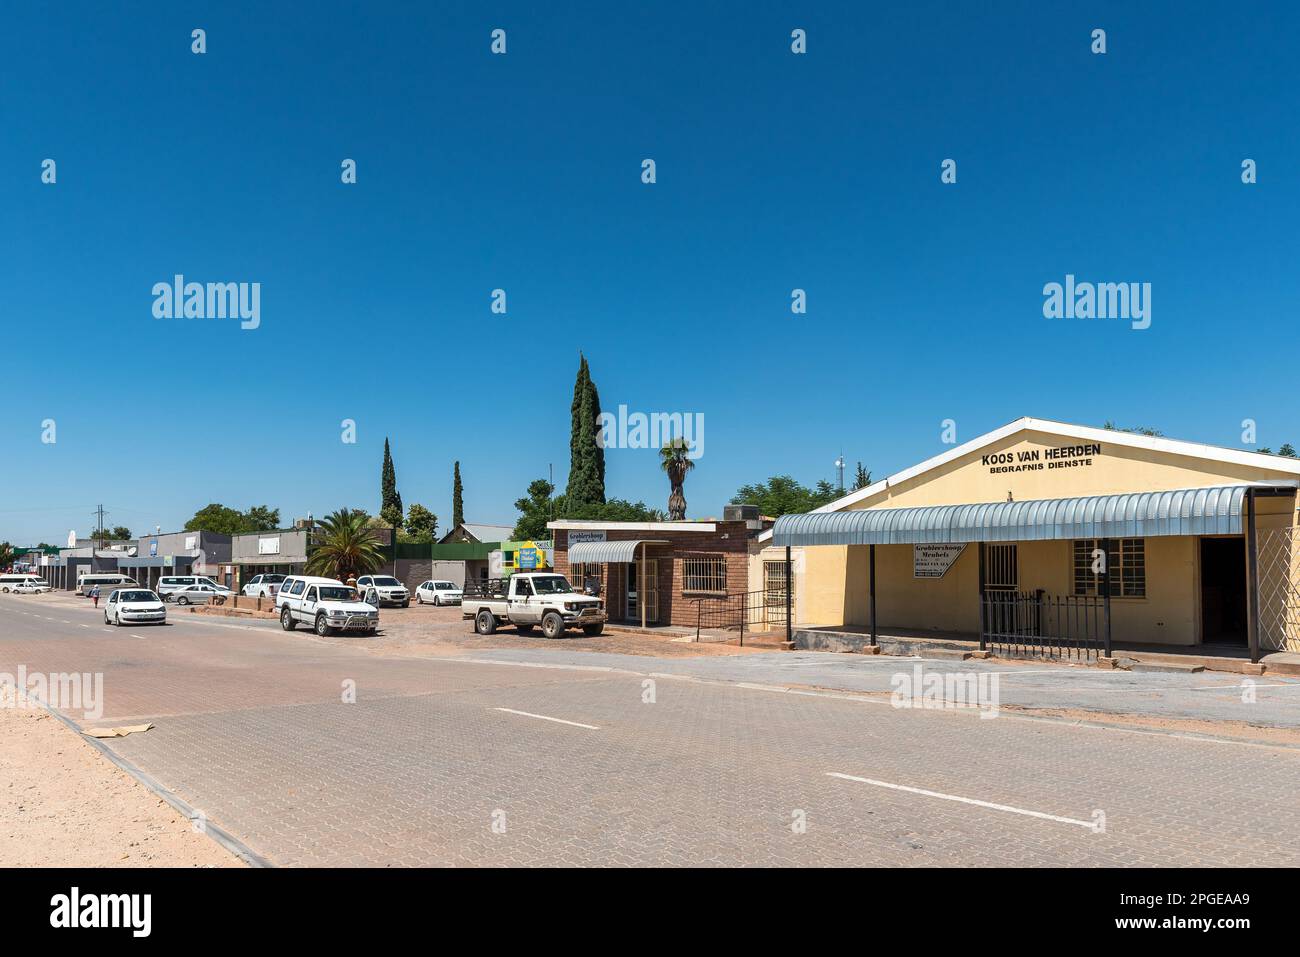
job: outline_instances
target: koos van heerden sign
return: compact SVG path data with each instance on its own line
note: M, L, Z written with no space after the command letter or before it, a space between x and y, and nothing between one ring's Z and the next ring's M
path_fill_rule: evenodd
M982 456L982 465L987 466L990 474L1073 468L1092 466L1094 457L1102 455L1102 447L1100 443L1060 446L1043 449L1033 449L1016 452L993 453Z

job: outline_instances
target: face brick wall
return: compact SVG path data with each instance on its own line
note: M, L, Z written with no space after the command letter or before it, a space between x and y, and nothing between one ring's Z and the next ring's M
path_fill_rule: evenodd
M695 626L697 609L693 599L704 596L684 593L684 557L719 556L724 558L727 594L744 594L748 589L748 539L750 532L745 522L715 522L715 532L667 531L649 532L610 528L606 530L606 541L663 540L670 544L647 545L647 558L658 561L658 585L659 625ZM626 595L626 572L624 564L605 564L601 572L601 588L611 620L618 621L624 619ZM569 576L572 568L568 558L568 530L556 529L555 534L555 566L559 573ZM574 582L575 587L581 587L582 582Z

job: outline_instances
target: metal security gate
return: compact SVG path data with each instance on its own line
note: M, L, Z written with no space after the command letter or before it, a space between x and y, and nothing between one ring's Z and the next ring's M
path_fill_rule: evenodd
M981 649L1010 657L1029 657L1078 662L1095 661L1098 655L1106 654L1107 604L1103 596L1048 595L1042 590L1023 592L987 590L981 601Z
M1259 644L1261 649L1269 651L1300 651L1300 527L1288 527L1277 529L1259 531L1257 541Z

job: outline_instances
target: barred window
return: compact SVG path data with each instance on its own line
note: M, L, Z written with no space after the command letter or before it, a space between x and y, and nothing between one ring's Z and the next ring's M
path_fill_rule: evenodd
M985 574L985 590L1006 591L1015 591L1018 587L1018 557L1016 544L984 544Z
M1144 539L1139 538L1111 539L1108 561L1110 576L1110 596L1115 597L1144 597L1146 593ZM1093 552L1100 548L1100 541L1095 539L1073 541L1073 586L1075 595L1101 595L1101 575L1093 573Z
M585 582L589 578L601 579L601 563L571 563L569 581L575 588L580 589L584 587Z
M786 574L787 561L782 560L764 561L764 580L765 602L770 605L777 604L781 605L785 604Z
M704 592L724 594L727 592L726 572L726 558L720 555L683 557L683 592Z

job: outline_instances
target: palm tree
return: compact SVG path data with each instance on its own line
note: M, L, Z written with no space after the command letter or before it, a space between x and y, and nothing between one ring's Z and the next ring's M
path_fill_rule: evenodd
M685 519L687 505L683 491L684 480L688 471L694 468L694 461L688 457L689 447L685 439L677 436L661 448L661 468L667 473L671 487L671 493L668 502L668 521L681 521Z
M305 566L306 572L335 578L341 581L376 571L386 562L385 550L374 530L368 524L369 516L363 511L343 508L320 520L315 547Z

